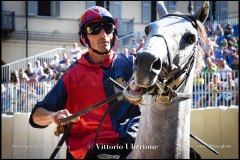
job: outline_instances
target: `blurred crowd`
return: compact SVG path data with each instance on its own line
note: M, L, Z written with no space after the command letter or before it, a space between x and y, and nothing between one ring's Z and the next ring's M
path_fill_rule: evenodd
M195 79L194 87L194 91L200 94L195 94L194 98L197 109L200 106L217 106L221 105L230 106L231 104L238 105L239 98L238 97L238 86L239 74L238 70L239 66L239 37L234 35L234 30L230 23L228 23L222 27L219 23L216 28L212 28L205 26L207 34L209 43L205 51L205 66L202 71L200 75L198 75Z

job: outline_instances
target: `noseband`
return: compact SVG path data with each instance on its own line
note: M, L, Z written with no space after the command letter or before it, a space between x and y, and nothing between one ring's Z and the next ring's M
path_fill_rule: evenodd
M192 51L182 64L178 65L178 69L174 69L173 62L172 54L172 50L170 49L169 44L167 39L164 35L160 34L156 34L151 37L159 37L163 38L166 44L167 48L167 57L170 67L163 66L160 73L157 81L153 87L150 87L148 93L153 96L156 96L155 101L155 102L163 104L168 104L170 103L177 98L186 99L188 99L192 97L192 95L188 93L179 93L178 91L184 83L184 81L186 85L186 82L189 76L194 63L194 54L196 50L198 44L198 40L194 43L194 47ZM171 16L175 16L182 17L187 20L190 21L194 28L197 29L197 24L195 18L189 15L171 14L169 14L162 17L161 18L161 19L165 17ZM180 84L169 87L170 84L175 82L179 77L183 75L184 73L184 76L181 80ZM169 73L170 72L174 72L176 73L172 77L167 80L166 79L166 78ZM185 64L182 68L181 70L180 65Z

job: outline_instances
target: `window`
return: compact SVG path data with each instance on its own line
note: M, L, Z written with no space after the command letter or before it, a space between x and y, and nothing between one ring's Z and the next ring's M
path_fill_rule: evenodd
M219 1L220 3L219 12L220 10L219 15L220 19L227 19L228 17L228 1Z
M86 1L86 8L88 8L96 5L96 1Z
M47 16L56 17L60 15L60 1L28 1L28 15L37 16Z
M142 22L145 23L150 23L151 21L151 1L142 1Z
M167 10L170 11L175 11L176 9L176 3L173 1L167 1Z
M38 15L41 16L51 16L51 5L50 1L38 1Z
M110 11L111 15L112 14L114 18L121 18L121 7L122 9L121 5L121 1L111 1L109 2L110 4L110 9L109 7Z

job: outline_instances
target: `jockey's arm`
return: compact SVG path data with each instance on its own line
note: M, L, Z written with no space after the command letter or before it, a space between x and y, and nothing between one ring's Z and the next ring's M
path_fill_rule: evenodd
M46 126L52 123L55 123L56 125L60 125L59 120L67 117L71 115L67 109L60 110L56 112L53 112L49 111L46 109L42 107L41 107L37 109L36 110L32 116L33 120L33 122L41 126ZM74 122L78 121L80 118L78 117L76 118L70 121Z

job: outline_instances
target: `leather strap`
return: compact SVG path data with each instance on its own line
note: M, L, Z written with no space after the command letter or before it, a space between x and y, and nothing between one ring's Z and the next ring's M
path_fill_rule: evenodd
M70 133L70 131L73 125L73 122L70 122L67 126L67 128L66 128L62 137L55 149L53 153L51 154L50 159L54 159L54 158L63 144L65 140L66 140Z

